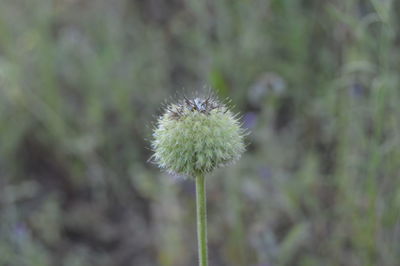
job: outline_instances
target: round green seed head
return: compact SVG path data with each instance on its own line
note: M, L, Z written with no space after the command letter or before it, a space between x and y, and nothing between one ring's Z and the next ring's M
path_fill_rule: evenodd
M152 148L154 152L152 157L159 167L165 169L169 172L193 177L198 174L210 172L216 168L235 161L239 159L245 148L243 141L245 133L238 120L226 106L209 97L208 99L196 98L192 100L185 99L177 104L173 104L167 107L163 115L161 115L154 130L153 135Z

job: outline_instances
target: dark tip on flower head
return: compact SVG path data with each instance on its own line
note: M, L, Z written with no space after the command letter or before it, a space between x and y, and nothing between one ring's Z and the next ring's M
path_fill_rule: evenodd
M225 112L229 110L225 106L221 104L215 99L210 96L206 98L201 97L197 97L192 99L188 99L185 95L182 100L177 103L179 104L174 104L167 107L166 109L171 119L178 119L184 116L190 112L192 113L197 112L202 114L209 115L211 111L216 110L220 110L221 112Z

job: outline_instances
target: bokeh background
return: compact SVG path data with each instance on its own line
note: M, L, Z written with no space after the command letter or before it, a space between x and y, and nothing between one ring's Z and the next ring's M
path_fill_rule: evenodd
M148 162L152 125L160 111L162 103L173 101L177 93L189 93L209 86L219 98L231 97L234 111L242 113L243 126L252 132L247 138L248 150L237 164L217 171L207 178L210 261L212 266L271 266L275 265L334 266L400 265L400 1L380 0L218 0L214 1L178 0L0 0L0 266L180 266L197 265L194 184L189 180L180 180L167 175Z

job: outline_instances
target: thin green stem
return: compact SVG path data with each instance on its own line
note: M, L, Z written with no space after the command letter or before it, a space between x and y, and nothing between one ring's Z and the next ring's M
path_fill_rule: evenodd
M208 266L208 262L207 233L207 225L206 202L205 179L204 174L199 174L196 178L196 196L197 218L197 224L198 246L199 262L199 266Z

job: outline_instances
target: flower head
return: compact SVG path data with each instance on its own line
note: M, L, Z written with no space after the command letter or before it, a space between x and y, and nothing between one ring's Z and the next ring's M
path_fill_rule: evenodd
M245 149L243 139L245 133L236 117L225 105L210 97L206 98L199 98L189 99L185 98L176 104L172 104L167 107L164 113L159 118L153 133L152 149L154 153L152 157L159 167L173 173L187 175L193 177L198 174L210 172L216 168L235 161L240 158Z

